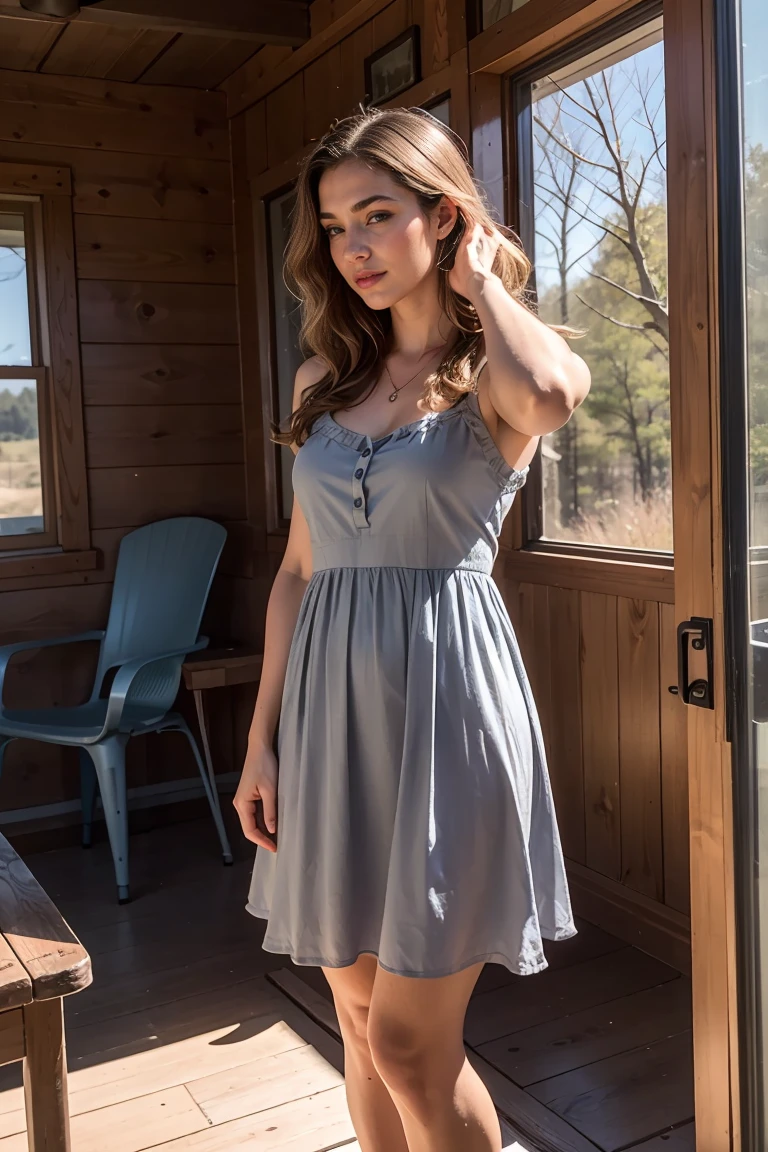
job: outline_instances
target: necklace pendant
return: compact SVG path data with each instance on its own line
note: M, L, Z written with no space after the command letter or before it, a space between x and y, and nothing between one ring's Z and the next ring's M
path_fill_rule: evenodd
M394 391L388 398L390 402L394 402L397 399L398 393L397 391Z

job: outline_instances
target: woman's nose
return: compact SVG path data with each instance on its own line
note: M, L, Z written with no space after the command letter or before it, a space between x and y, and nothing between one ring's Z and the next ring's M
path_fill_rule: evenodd
M346 242L344 254L346 259L353 261L359 258L368 256L371 250L365 241L365 238L359 231L350 229L346 232L345 237Z

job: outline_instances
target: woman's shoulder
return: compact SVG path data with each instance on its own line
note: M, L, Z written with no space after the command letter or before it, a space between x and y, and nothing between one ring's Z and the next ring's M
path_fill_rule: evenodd
M329 367L324 358L318 355L313 355L303 362L296 371L294 384L293 405L294 410L299 407L307 390L316 384L327 374Z

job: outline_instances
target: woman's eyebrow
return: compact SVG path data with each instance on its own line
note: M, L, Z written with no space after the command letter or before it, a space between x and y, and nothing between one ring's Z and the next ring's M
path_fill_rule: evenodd
M378 201L387 201L394 202L397 198L381 194L375 194L356 203L351 209L352 214L363 210L371 204ZM319 219L331 219L335 218L335 214L330 212L320 212Z

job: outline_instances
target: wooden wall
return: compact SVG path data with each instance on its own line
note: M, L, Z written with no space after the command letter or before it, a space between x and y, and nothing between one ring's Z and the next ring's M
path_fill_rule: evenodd
M6 580L0 567L0 636L5 641L76 632L105 625L117 547L126 530L154 519L181 514L202 514L220 520L230 528L230 541L211 598L205 626L216 636L231 636L233 604L250 571L247 543L229 137L223 94L0 71L0 159L66 165L72 173L90 511L93 545L103 552L103 566L93 573ZM80 796L77 759L69 752L20 741L10 747L0 787L0 811L50 804ZM88 689L94 654L79 648L21 660L8 683L8 700L20 704L74 702ZM152 737L129 745L129 787L195 776L196 770L182 738ZM235 767L229 704L213 699L214 724L225 770Z
M575 909L594 921L684 968L689 964L689 908L687 745L685 708L666 689L677 681L673 570L521 554L512 547L520 529L510 523L495 574L518 633L542 718ZM480 71L468 76L466 31L461 4L443 0L392 0L388 3L315 0L313 40L294 52L265 48L226 83L232 128L238 258L242 263L239 304L244 315L261 315L261 345L254 325L242 335L246 378L262 380L262 403L246 396L246 437L250 499L266 558L276 563L285 538L268 530L271 468L263 431L262 409L270 403L269 301L264 268L263 199L289 183L305 150L335 117L349 114L363 97L363 57L414 23L421 24L423 81L398 101L419 104L450 88L453 125L474 146L476 171L488 181L491 198L498 201L503 183L498 76Z

